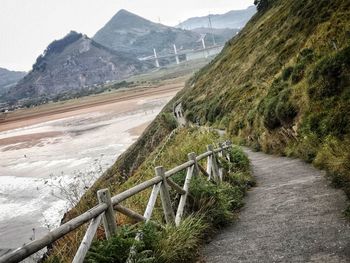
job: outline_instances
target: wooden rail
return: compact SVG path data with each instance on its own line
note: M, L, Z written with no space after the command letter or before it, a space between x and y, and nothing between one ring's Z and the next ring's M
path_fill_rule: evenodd
M227 141L224 144L220 144L218 149L214 149L212 145L207 146L208 151L198 156L194 153L188 154L188 161L168 171L161 166L155 168L155 177L137 185L111 198L108 188L100 190L97 193L99 204L77 217L65 223L44 236L0 257L0 263L7 263L18 262L30 256L53 243L60 238L71 232L86 223L90 222L89 226L73 261L75 263L82 263L89 249L98 227L102 220L105 231L106 238L108 239L115 234L117 228L116 221L116 211L125 215L139 222L142 221L148 222L151 218L158 194L160 193L164 215L167 224L175 223L178 227L181 221L189 192L189 186L192 178L198 175L200 172L211 180L219 183L223 180L222 172L222 168L219 167L218 158L220 156L228 157L227 149L231 147L231 143ZM149 188L152 187L152 191L145 211L143 215L138 214L130 209L120 205L121 202ZM169 192L169 187L173 188L181 197L175 214L171 204ZM171 178L175 174L185 170L187 171L184 186L182 187L175 183ZM205 169L198 164L203 160L207 160Z

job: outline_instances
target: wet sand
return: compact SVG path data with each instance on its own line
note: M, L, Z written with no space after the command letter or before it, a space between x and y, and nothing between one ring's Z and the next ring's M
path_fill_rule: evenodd
M75 100L71 100L64 102L52 103L29 109L23 109L5 114L0 115L0 132L14 129L45 122L82 114L102 110L109 110L116 103L120 102L123 104L118 104L119 112L128 111L134 106L133 103L141 98L145 98L150 99L165 96L173 95L184 87L184 82L178 82L180 83L175 83L163 85L157 87L137 88L127 91L117 91L83 98Z
M0 229L0 250L18 247L34 238L38 238L51 229L58 225L63 214L71 205L72 201L67 199L60 187L77 187L81 196L86 185L91 185L101 173L111 165L123 151L134 142L164 106L182 87L182 83L153 88L135 90L128 92L116 93L85 98L73 105L72 101L65 103L46 105L26 111L20 111L8 115L6 121L0 122Z

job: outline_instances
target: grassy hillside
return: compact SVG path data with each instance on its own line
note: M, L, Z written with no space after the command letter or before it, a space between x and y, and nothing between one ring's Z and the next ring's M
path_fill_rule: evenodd
M174 98L132 147L120 157L117 161L82 199L78 206L67 214L67 219L95 204L95 191L103 187L108 187L115 193L135 182L147 178L151 175L145 167L153 162L175 125L171 112L174 101L182 101L186 111L187 118L200 124L223 128L239 142L270 153L300 157L322 168L327 169L335 185L343 187L350 197L350 108L350 2L346 0L270 0L270 7L257 13L237 37L231 40L220 55L193 77L184 90ZM66 255L77 243L79 233L61 241L56 250ZM191 149L197 150L195 141L201 137L185 133L175 136L179 142L191 142ZM167 151L172 159L162 159L163 164L171 165L177 158L177 148L171 146ZM134 208L142 210L142 204L137 200L133 200Z
M191 262L195 260L198 253L199 245L217 229L232 221L234 214L243 206L243 198L247 189L255 184L250 173L249 160L238 147L234 147L229 153L231 162L220 159L221 165L229 172L225 173L225 182L217 184L200 175L193 179L190 186L191 195L187 203L185 211L185 219L179 228L168 226L161 230L148 225L138 224L128 217L118 214L118 226L122 225L115 237L108 241L103 241L104 236L102 228L97 232L98 239L88 256L87 262L124 262L128 255L138 229L143 229L146 235L143 241L137 244L138 257L148 261L134 261L138 262ZM215 145L221 140L218 134L207 129L189 128L176 129L173 135L162 140L155 151L144 153L143 162L134 170L133 175L128 178L122 176L118 170L114 170L116 177L106 177L97 183L95 188L108 187L113 195L119 193L155 176L154 171L155 167L162 165L168 170L188 160L187 154L191 152L202 153L206 151L206 145L211 144ZM44 262L70 262L76 251L84 234L83 229L79 229L56 242L50 257ZM145 211L145 209L152 189L148 189L126 200L121 204L141 214ZM83 198L78 206L67 215L66 219L95 204L96 189L92 189ZM160 223L164 223L164 216L159 197L151 219ZM133 148L117 162L125 162L125 165L132 165L125 159L132 159L130 155L136 156L141 153L138 148ZM182 171L171 178L177 183L183 186L187 171ZM174 208L178 206L180 196L171 189L170 193ZM132 167L136 167L136 163L133 163Z
M337 185L345 188L350 196L350 112L350 2L345 0L328 1L324 0L276 0L270 1L270 5L266 10L258 12L240 34L229 42L221 54L214 61L195 76L184 92L182 99L189 119L225 129L239 141L255 148L266 152L299 157L320 167L327 169Z

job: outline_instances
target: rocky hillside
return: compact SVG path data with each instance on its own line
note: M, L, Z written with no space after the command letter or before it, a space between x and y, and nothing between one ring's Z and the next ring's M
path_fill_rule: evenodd
M22 78L27 74L25 72L13 71L8 70L3 68L0 68L0 95L6 91L8 90L8 88L14 85Z
M245 25L256 12L256 6L251 6L246 9L242 10L233 10L224 14L220 14L210 15L211 22L213 28L224 29L222 28L240 29L244 27ZM177 27L190 30L198 28L206 27L210 27L209 24L209 16L204 16L202 17L196 17L190 18L178 25Z
M123 51L133 53L139 56L146 56L153 55L153 48L156 48L158 53L164 53L173 52L173 44L175 43L179 49L182 48L193 48L201 44L197 41L200 39L200 35L194 32L170 27L160 24L152 22L125 10L120 10L103 28L99 30L93 38L95 41L105 46L118 51Z
M84 35L75 32L71 32L62 39L53 42L48 46L43 55L39 56L31 72L20 81L6 96L7 100L30 99L51 99L57 96L62 96L66 93L80 93L94 85L101 84L109 81L120 80L135 74L143 72L153 67L153 65L141 62L128 53L113 51L97 43Z

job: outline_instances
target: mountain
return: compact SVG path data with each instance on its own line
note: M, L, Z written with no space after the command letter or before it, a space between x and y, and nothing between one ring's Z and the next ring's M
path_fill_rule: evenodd
M190 30L192 31L202 35L206 35L205 39L207 44L208 42L210 46L215 40L215 43L219 44L223 44L225 43L238 33L241 30L237 29L223 28L224 29L216 28L207 28L201 27L203 28L197 28Z
M210 63L194 75L183 90L179 92L148 127L136 143L120 156L115 163L98 182L98 187L102 188L124 180L138 173L137 169L147 162L148 156L157 155L157 151L169 141L169 133L173 136L174 121L172 117L174 104L181 101L186 119L205 127L212 127L216 129L224 129L229 137L233 138L237 144L243 144L265 152L296 157L312 162L318 167L326 170L336 186L344 188L350 197L350 75L350 2L346 0L268 0L268 6L258 12L247 24L240 33L227 43L222 52ZM96 195L93 190L90 195Z
M199 39L200 39L200 35L194 32L166 26L164 25L152 22L125 10L120 10L106 25L97 32L93 38L93 40L105 46L114 50L128 52L132 53L138 56L146 56L153 55L153 48L155 48L158 53L166 53L173 52L173 44L177 45L178 49L183 49L192 48L200 46Z
M2 68L0 68L0 95L8 90L11 86L15 85L18 81L26 75L26 72L12 71Z
M83 91L89 87L109 81L120 80L154 67L150 64L141 62L128 53L113 51L97 43L84 35L72 31L62 39L54 41L48 46L43 55L39 56L31 71L13 88L9 92L6 96L7 100L16 100L25 98L29 99L50 98L66 93L78 93Z
M176 27L191 30L197 28L210 27L209 22L211 19L212 27L215 28L223 28L240 29L244 27L245 25L256 12L256 6L251 6L246 9L242 10L233 10L227 13L223 14L218 14L207 16L190 18L183 22Z
M133 145L119 157L115 163L82 198L77 208L71 211L71 216L78 211L84 211L96 204L96 190L109 187L113 195L143 180L144 171L152 165L162 165L166 167L173 167L164 157L164 148L168 148L171 161L181 160L186 157L176 154L182 151L203 152L195 149L213 143L210 139L198 145L186 129L173 130L176 125L173 115L174 104L181 102L187 119L191 122L207 127L225 129L228 137L234 139L236 144L245 144L256 150L302 158L327 171L335 186L344 188L350 198L350 49L350 0L260 0L259 11L247 24L239 34L227 43L220 55L193 76L184 89L172 99ZM139 196L128 203L140 204L139 211L144 211L144 206ZM241 164L241 155L236 155L237 165ZM66 243L56 249L60 255ZM177 143L183 141L188 142L184 147ZM73 256L75 251L70 251L66 253ZM77 241L72 247L79 247ZM242 174L238 171L237 175L241 178ZM350 207L345 213L349 215ZM194 124L190 129L196 129Z

